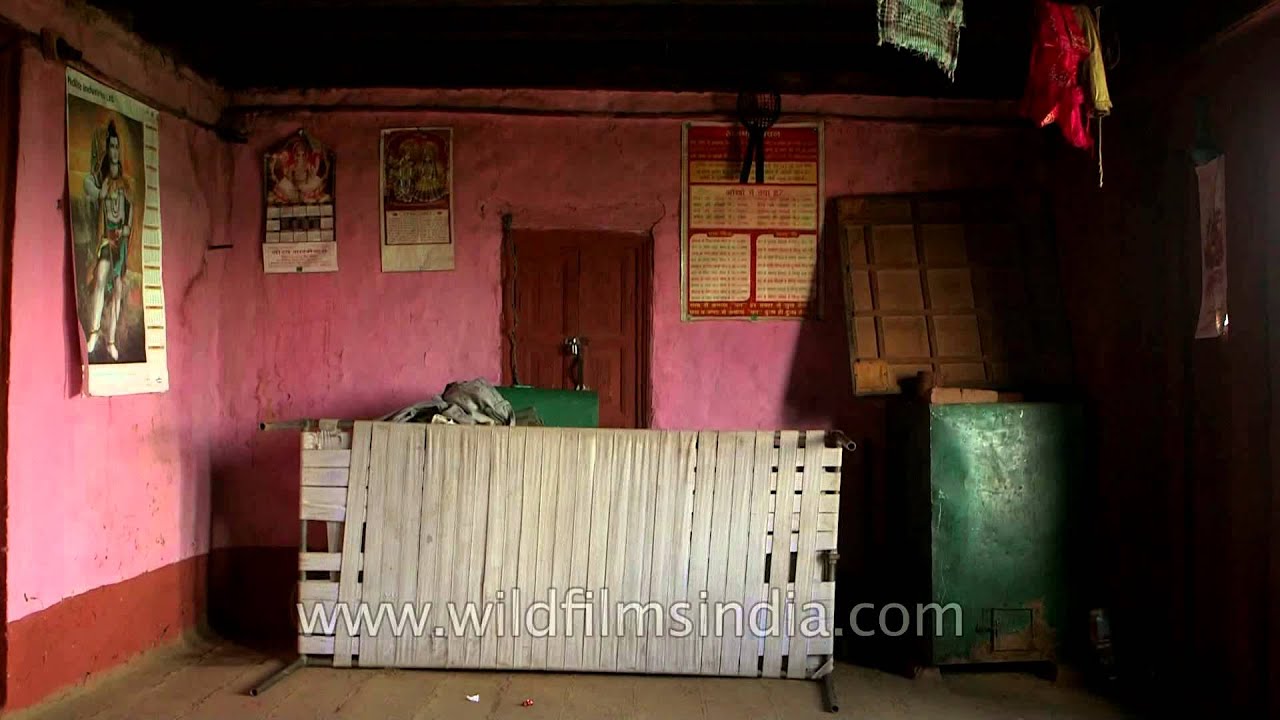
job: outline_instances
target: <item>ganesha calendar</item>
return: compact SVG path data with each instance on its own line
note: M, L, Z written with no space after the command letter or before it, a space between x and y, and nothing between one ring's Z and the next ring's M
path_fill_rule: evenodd
M334 158L332 151L304 131L300 130L267 151L264 156L265 218L263 252L264 272L272 273L336 272L338 268L337 241L335 233Z

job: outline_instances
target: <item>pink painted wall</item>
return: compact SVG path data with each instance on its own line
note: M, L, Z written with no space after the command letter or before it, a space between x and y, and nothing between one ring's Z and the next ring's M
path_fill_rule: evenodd
M168 309L171 391L164 394L105 399L80 397L79 327L75 317L65 211L61 207L66 184L64 69L28 49L22 58L20 134L12 270L13 295L8 460L8 538L7 621L12 622L88 590L125 580L208 551L210 449L219 401L221 259L203 249L211 236L224 230L226 214L217 168L229 164L214 136L168 116L160 117L161 209L164 228L164 279ZM193 79L93 12L53 2L0 1L0 14L32 29L55 26L106 72L147 93L206 117L226 100L218 89ZM118 618L120 623L138 623L143 633L147 618Z
M296 542L296 436L254 432L258 420L312 417L368 417L438 393L450 380L477 377L500 380L500 215L511 211L516 227L652 230L655 238L652 381L654 426L664 428L840 427L856 437L880 433L880 405L851 398L840 286L835 272L828 272L824 293L826 320L806 323L681 322L679 298L680 121L676 120L509 116L491 113L331 112L284 118L262 115L252 126L252 143L236 156L235 245L228 262L222 334L239 348L227 347L222 368L224 409L236 436L222 450L212 523L215 545L286 545ZM979 128L934 127L877 120L834 119L826 121L826 196L854 193L940 190L1023 181L1034 168L1034 134ZM451 272L388 274L380 272L377 179L379 128L444 124L454 128L456 269ZM264 276L261 270L261 150L302 125L337 153L337 221L341 270L335 274ZM237 102L406 103L445 105L708 112L726 106L725 97L688 94L378 91L245 95ZM809 98L784 101L784 107L866 116L993 111L988 105L860 98ZM837 268L836 245L827 243L828 270Z
M65 187L63 71L28 50L23 75L18 204L14 251L7 599L10 622L93 588L131 578L217 548L292 545L296 540L296 435L258 433L259 419L375 415L437 392L451 379L500 376L500 215L511 211L518 226L651 230L655 234L653 408L656 427L837 427L872 440L882 432L879 405L850 398L838 278L830 271L823 291L827 320L807 323L682 323L679 319L679 121L510 116L488 113L340 113L256 121L248 146L230 147L170 115L161 117L161 173L172 390L164 395L103 399L79 398L78 331L72 309L65 214L57 205ZM1022 181L1030 172L1025 133L895 123L895 117L1004 112L988 105L854 98L788 98L789 110L857 115L826 121L827 194L931 190ZM437 273L385 274L379 272L376 165L379 127L445 123L455 128L457 270ZM337 149L341 272L332 275L266 276L261 272L259 152L301 123ZM0 14L32 30L55 26L110 75L201 118L213 119L228 98L90 10L32 0L0 0ZM695 94L387 91L243 96L238 101L347 101L714 113L730 108L732 98ZM210 239L235 241L232 251L206 251ZM835 269L835 246L827 244L826 265Z

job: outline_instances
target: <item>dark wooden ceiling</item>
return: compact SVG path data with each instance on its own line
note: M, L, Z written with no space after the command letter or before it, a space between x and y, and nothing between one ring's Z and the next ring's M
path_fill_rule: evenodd
M786 93L845 92L943 97L1016 98L1022 93L1031 41L1032 0L968 0L955 82L949 81L935 65L904 51L877 45L876 0L469 0L228 0L210 4L176 0L91 0L149 41L230 89L341 87L477 87L735 91L751 83L765 83ZM1259 3L1253 0L1158 4L1139 0L1105 0L1104 24L1115 30L1123 53L1169 52L1189 47Z

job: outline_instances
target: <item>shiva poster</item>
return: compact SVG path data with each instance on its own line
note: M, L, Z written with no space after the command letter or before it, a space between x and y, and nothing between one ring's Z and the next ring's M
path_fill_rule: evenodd
M83 392L94 397L167 391L168 387L167 352L162 266L157 111L75 70L68 69L66 90L69 211L75 287L85 372Z

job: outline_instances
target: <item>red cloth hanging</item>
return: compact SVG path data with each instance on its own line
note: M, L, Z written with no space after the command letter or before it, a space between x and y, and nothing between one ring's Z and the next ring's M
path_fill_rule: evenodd
M1068 143L1080 148L1091 148L1093 143L1089 128L1089 114L1084 106L1085 94L1080 82L1080 67L1090 52L1090 44L1072 5L1040 0L1037 15L1037 29L1031 57L1030 70L1022 105L1022 114L1044 127L1056 121Z

